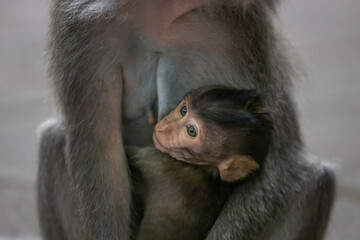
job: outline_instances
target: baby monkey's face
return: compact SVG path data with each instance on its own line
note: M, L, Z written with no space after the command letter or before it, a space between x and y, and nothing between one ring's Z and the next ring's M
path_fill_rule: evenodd
M177 105L177 107L160 121L155 127L153 138L156 148L163 152L169 153L173 157L180 160L196 164L209 164L209 158L206 153L208 148L206 139L207 132L204 124L194 112L189 103L190 99L186 97ZM203 162L200 160L206 158L208 162Z
M248 90L240 90L223 87L212 87L210 86L197 89L186 95L176 108L161 120L155 127L153 138L156 148L171 155L175 159L198 165L211 165L218 168L221 180L230 182L245 178L253 171L259 168L259 164L255 160L249 153L258 152L262 150L262 146L267 147L269 143L266 141L261 145L261 139L267 139L268 133L271 129L271 125L268 121L266 111L262 116L263 108L259 97L254 91ZM263 130L264 134L259 134L259 128Z

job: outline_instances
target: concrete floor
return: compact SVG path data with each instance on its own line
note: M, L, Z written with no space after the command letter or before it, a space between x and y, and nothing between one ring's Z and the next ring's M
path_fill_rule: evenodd
M285 35L296 48L299 63L303 65L307 75L304 81L296 83L296 94L304 138L310 152L322 159L337 163L338 181L338 195L326 240L358 240L360 236L360 139L360 125L356 122L360 120L359 94L360 88L360 0L320 0L304 1L284 0L280 12L279 23ZM38 228L36 216L34 186L37 163L36 151L37 145L35 130L39 123L56 114L47 85L46 72L46 62L44 54L48 21L48 0L1 0L0 5L0 239L38 239Z

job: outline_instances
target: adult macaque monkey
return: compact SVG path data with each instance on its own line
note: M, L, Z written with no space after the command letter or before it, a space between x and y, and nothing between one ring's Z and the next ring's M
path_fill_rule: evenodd
M163 152L172 154L173 158L156 150L152 147L144 148L127 148L126 152L132 178L134 211L134 220L133 233L134 239L143 240L200 240L205 238L209 230L215 221L228 195L238 180L243 180L262 165L267 153L271 137L272 127L272 122L257 93L252 90L241 90L219 87L205 87L187 94L174 110L163 118L156 126L153 136L156 147Z
M334 193L334 177L332 171L322 164L309 161L301 141L295 108L291 95L291 69L281 41L272 23L271 15L275 12L277 0L66 0L52 0L50 36L50 74L54 83L56 95L63 117L61 122L51 122L44 131L40 155L53 154L51 158L40 162L39 177L39 208L41 229L45 238L52 239L76 235L76 239L129 239L131 194L129 177L124 151L124 144L143 146L150 145L153 128L147 121L147 114L150 108L160 119L172 109L185 93L191 89L210 84L220 84L242 89L256 89L264 94L264 101L273 112L274 132L266 161L262 168L261 176L235 188L208 234L207 239L321 239L324 234L332 205ZM49 200L54 189L63 197L54 201ZM58 227L57 222L61 218L67 219L68 225L64 228ZM62 147L60 134L62 127L65 132L65 148ZM57 176L61 176L62 180L69 184L58 184ZM55 181L51 189L43 183ZM65 151L65 157L61 157L61 151Z

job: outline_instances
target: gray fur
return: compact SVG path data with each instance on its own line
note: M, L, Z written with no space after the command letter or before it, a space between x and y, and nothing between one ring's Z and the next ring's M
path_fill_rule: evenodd
M125 13L120 14L124 1L104 0L53 0L50 34L50 74L55 87L55 93L64 118L65 138L65 148L59 147L56 128L43 132L40 152L39 189L39 212L42 231L47 239L55 239L47 237L57 223L59 212L72 213L64 218L70 223L68 227L58 226L70 239L129 239L130 186L122 144L122 128L142 117L148 104L158 102L159 119L165 115L188 90L207 84L221 84L244 88L255 88L264 95L267 108L272 110L275 132L268 157L262 169L260 177L238 187L227 201L220 215L209 233L207 239L323 239L334 197L335 179L333 171L321 163L312 163L307 160L300 134L295 107L292 97L292 70L282 42L272 24L271 16L277 1L242 0L226 1L230 6L219 11L213 0L210 14L204 10L204 18L209 18L208 26L215 27L219 22L224 26L223 31L230 33L232 44L238 51L231 51L226 58L218 58L216 54L217 48L206 51L197 47L177 49L157 49L153 52L126 24L128 17ZM56 202L49 202L49 194L55 194L49 184L61 176L69 185L57 186L56 197L63 199L64 186L72 189L69 198L76 199L76 204L60 204L56 207ZM125 136L128 142L139 145L143 144L133 131ZM208 33L205 44L211 44L219 38ZM152 129L148 127L146 135L150 136ZM64 166L56 166L59 161L64 161Z

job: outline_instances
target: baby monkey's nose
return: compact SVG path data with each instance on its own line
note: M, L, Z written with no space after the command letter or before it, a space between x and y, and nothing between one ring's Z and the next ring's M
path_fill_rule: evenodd
M167 133L171 133L172 129L171 125L169 124L163 124L159 123L161 124L158 123L155 127L155 131L158 132Z

